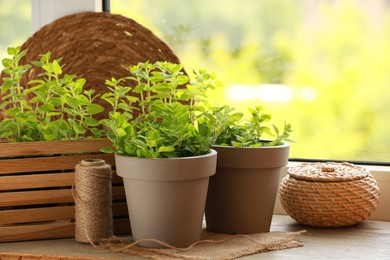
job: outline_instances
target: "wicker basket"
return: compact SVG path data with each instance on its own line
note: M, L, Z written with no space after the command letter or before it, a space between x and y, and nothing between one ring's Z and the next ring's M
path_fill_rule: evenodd
M376 182L370 173L364 168L348 163L338 163L328 162L326 163L306 163L299 166L290 168L286 177L282 180L279 191L280 198L282 206L291 217L302 224L318 227L340 227L353 225L358 223L369 217L374 210L378 203L379 193L379 188Z

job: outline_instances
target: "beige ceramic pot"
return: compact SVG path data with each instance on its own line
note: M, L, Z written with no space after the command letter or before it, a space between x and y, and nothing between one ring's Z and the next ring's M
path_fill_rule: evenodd
M210 178L210 182L205 212L206 218L207 229L211 231L226 233L243 233L247 234L251 233L268 232L270 229L276 197L280 179L281 168L287 165L289 153L289 145L285 144L281 146L258 148L238 148L219 146L212 147L218 152L217 173Z
M149 247L160 247L162 246L147 240L150 239L156 239L176 247L186 247L200 240L207 192L210 176L215 174L217 154L213 149L209 154L201 156L169 159L156 159L140 158L115 155L117 174L123 178L130 219L131 227L134 240L146 240L140 244Z

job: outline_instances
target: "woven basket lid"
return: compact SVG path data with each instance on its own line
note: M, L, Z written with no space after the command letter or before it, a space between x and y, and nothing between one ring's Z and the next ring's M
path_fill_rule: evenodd
M366 177L370 174L367 169L350 163L343 162L343 163L326 162L324 163L305 163L298 166L289 168L288 170L288 174L296 179L310 181L329 182L346 181L357 180L362 179Z
M122 16L104 12L83 12L62 17L43 27L32 36L22 45L22 49L28 49L27 55L21 60L21 64L40 59L40 55L50 51L53 59L62 57L63 73L74 75L88 79L84 89L93 89L100 94L106 92L105 80L128 76L128 67L146 61L153 63L157 61L169 61L175 63L180 63L179 59L168 46L149 30L131 19ZM43 71L33 70L22 78L21 84L27 87L27 82L37 77ZM99 98L96 100L103 105L108 105Z

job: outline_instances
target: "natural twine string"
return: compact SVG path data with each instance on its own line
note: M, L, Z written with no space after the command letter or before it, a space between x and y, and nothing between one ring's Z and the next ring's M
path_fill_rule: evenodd
M116 237L112 237L108 239L103 239L101 242L102 246L106 243L119 242L124 243L128 243L126 246L117 249L113 249L114 252L119 252L132 247L140 245L145 242L152 242L164 247L161 249L170 249L182 252L185 252L190 250L196 246L200 244L220 244L230 240L235 239L238 237L242 237L245 238L258 245L262 245L263 244L259 242L254 239L248 235L244 234L236 234L232 236L221 240L214 240L210 239L202 240L196 242L187 247L182 248L176 247L162 241L155 239L141 239L134 242L130 243L127 242L127 240L122 238ZM159 247L155 247L153 248L157 248Z
M94 244L104 238L107 238L113 235L112 199L112 189L111 178L112 180L111 166L106 164L104 160L96 159L82 160L75 168L75 186L73 195L75 200L75 238L77 242Z
M296 247L304 245L294 240L298 236L306 232L305 230L295 232L274 232L259 234L261 233L248 235L244 234L221 234L204 231L202 237L203 239L185 248L178 248L161 241L154 239L143 239L131 242L124 238L112 237L104 239L100 242L100 246L115 252L126 253L152 259L209 259L235 259L239 257L251 254ZM144 242L153 242L164 247L144 247L140 244Z

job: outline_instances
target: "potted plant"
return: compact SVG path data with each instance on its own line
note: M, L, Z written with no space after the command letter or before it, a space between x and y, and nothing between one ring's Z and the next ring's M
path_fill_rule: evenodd
M3 111L4 117L0 124L0 136L10 142L42 141L61 140L75 140L87 138L99 138L102 134L96 127L100 123L92 116L103 111L103 107L93 102L96 97L93 90L82 90L86 80L83 78L76 79L76 76L66 74L62 76L62 68L60 64L60 59L51 60L51 53L42 54L40 60L24 65L19 64L22 57L26 55L27 50L21 51L19 46L15 48L8 48L8 53L13 57L3 59L3 64L5 68L3 73L9 76L2 78L1 92L2 98L0 108ZM44 70L39 79L32 80L28 83L30 87L20 85L21 79L25 73L29 73L33 66Z
M0 189L2 199L0 203L0 242L54 238L74 237L74 199L72 195L72 186L74 182L74 169L76 164L85 159L102 159L114 166L114 157L100 152L101 148L111 144L107 139L101 138L102 130L98 129L99 121L94 118L96 114L102 111L102 107L94 103L96 97L93 90L84 90L85 79L63 74L59 59L52 60L50 53L43 54L39 61L21 65L20 61L27 51L21 51L21 47L11 48L7 50L11 58L4 58L2 62L4 66L0 86L0 143ZM39 69L43 71L37 79L29 82L29 86L21 85L22 76L29 73L34 69ZM118 184L112 189L116 200L124 195ZM114 222L115 230L123 224ZM126 207L115 204L115 210Z
M203 111L206 95L206 91L218 84L214 75L202 70L195 74L196 78L193 83L183 71L181 65L167 62L159 62L153 63L145 62L129 68L129 77L107 80L107 84L112 91L101 95L113 108L104 124L108 130L108 138L112 141L114 150L105 148L105 152L115 152L117 174L123 178L134 240L141 240L141 245L151 247L159 247L163 246L152 241L157 240L178 247L186 247L199 240L200 238L209 177L215 173L216 161L216 152L211 147L216 119ZM126 81L136 81L136 86L132 88L126 86Z
M287 143L291 128L290 124L285 124L283 133L274 125L273 130L264 124L271 119L271 115L263 112L262 107L249 108L252 117L248 120L242 120L243 114L228 106L212 108L212 114L217 118L216 136L213 148L218 152L217 172L210 180L205 213L207 227L210 231L228 233L250 233L269 232L277 191L280 179L280 169L288 163L289 147ZM272 140L264 140L265 135L276 137Z

